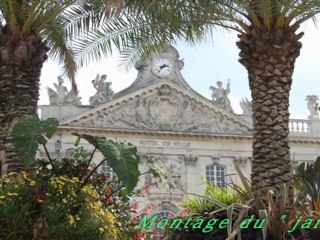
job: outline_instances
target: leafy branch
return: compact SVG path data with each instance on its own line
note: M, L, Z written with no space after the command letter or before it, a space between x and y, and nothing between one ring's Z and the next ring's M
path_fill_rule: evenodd
M120 181L124 184L124 185L129 193L136 187L140 173L138 167L140 160L139 156L138 156L136 147L130 143L125 141L113 141L102 137L92 136L84 134L72 134L78 137L77 143L79 143L80 139L84 139L94 146L94 149L86 165L87 169L94 160L94 156L97 150L100 151L104 158L86 177L81 187L87 184L92 175L93 175L104 162L108 160L108 162ZM55 119L40 120L36 117L27 117L15 125L13 131L13 140L18 153L21 159L28 168L35 159L37 150L39 145L43 145L54 173L56 170L54 161L50 156L46 145L51 137L54 135L58 127L58 121Z

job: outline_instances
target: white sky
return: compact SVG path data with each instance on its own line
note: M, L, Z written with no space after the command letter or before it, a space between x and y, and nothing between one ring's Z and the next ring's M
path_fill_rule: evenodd
M222 81L224 87L229 77L231 80L231 91L229 95L233 107L236 113L243 113L239 105L239 100L243 97L251 98L246 70L238 61L238 50L235 44L237 38L235 33L216 31L213 42L204 43L191 47L183 42L175 46L179 52L181 58L183 58L185 63L182 73L185 79L191 87L205 97L210 99L211 93L208 86L215 85L217 81ZM296 62L292 88L290 98L290 108L291 118L307 118L308 112L305 97L312 94L319 95L320 91L320 30L316 29L311 21L308 25L301 28L306 33L302 39L303 46L300 55ZM91 83L97 74L108 74L108 81L112 81L112 89L117 92L131 84L137 75L137 71L134 68L127 72L121 67L117 67L119 63L118 59L114 56L92 64L79 70L77 77L77 82L82 100L82 104L88 104L88 98L96 93ZM41 80L40 105L49 104L46 87L53 87L53 83L57 81L57 76L61 74L60 67L55 63L51 61L47 61L44 66L42 71ZM70 84L66 78L65 84L70 90Z

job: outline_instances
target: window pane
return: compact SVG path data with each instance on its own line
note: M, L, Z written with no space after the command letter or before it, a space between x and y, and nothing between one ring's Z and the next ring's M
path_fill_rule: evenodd
M214 185L221 187L225 187L225 171L226 167L222 165L214 164L210 164L212 165L207 165L206 168L205 172L207 181L213 184Z

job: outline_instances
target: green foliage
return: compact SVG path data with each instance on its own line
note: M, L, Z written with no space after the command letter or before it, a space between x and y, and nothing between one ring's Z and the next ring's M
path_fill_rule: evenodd
M29 168L27 172L11 173L0 179L0 229L4 229L0 234L0 239L57 239L62 240L77 239L81 240L112 239L131 240L137 233L133 219L133 203L132 198L142 195L143 190L135 189L140 173L138 168L139 160L136 148L130 143L123 141L114 141L99 137L75 134L78 138L75 143L74 156L70 158L51 159L46 148L46 144L56 131L58 123L54 118L42 121L34 117L27 117L16 124L13 131L14 143L21 157L28 160ZM36 151L41 143L46 151L47 159L34 159ZM109 162L113 172L110 176L98 169L105 160ZM86 139L94 148L93 152L87 152L80 145L80 139ZM96 165L92 161L97 149L102 153L103 159ZM143 174L152 173L156 170L151 170Z
M237 193L237 192L230 188L221 188L213 185L207 182L204 184L206 185L205 189L204 196L209 198L204 198L203 196L194 198L189 198L185 201L180 204L181 207L186 208L192 211L193 212L200 212L206 209L208 209L212 208L213 201L216 201L216 205L222 208L224 207L224 208L234 203L241 203L241 199Z
M231 179L231 184L229 184L230 187L237 192L240 198L242 203L245 203L254 199L254 195L251 188L251 183L244 175L237 164L235 164L235 169L240 179L241 184L240 185L235 183L232 179L231 177L230 181ZM258 207L257 205L258 209L260 206Z
M138 182L138 178L140 173L138 167L139 161L139 157L137 154L137 148L130 143L122 141L123 142L117 141L115 142L111 140L100 139L98 140L100 148L99 149L103 155L109 162L112 169L116 172L119 179L121 181L126 185L128 191L132 191Z
M206 36L209 31L206 22L209 18L210 12L206 11L209 4L212 5L211 1L204 0L200 1L168 0L149 1L133 0L121 0L117 2L123 2L123 8L117 9L120 11L107 11L102 13L100 18L107 21L100 21L101 25L92 24L90 29L88 28L89 24L83 25L89 34L83 34L78 37L73 39L76 55L79 56L80 62L87 64L90 59L98 60L102 54L106 54L112 51L112 47L115 46L121 50L122 58L122 62L132 66L132 63L139 63L143 57L147 57L152 52L157 51L170 42L175 42L177 39L188 40L191 44ZM78 18L76 22L70 24L71 32L78 22L79 23L86 22L91 23L89 16L90 12L83 2L83 11L85 12L82 17ZM74 14L72 9L68 14L72 19ZM96 5L101 4L102 1L97 1ZM103 7L97 8L102 10ZM117 14L121 15L118 18Z
M241 203L241 199L237 193L237 192L232 189L228 188L221 188L213 185L209 183L206 183L207 186L205 190L205 196L211 197L227 205L230 205L234 203Z
M252 193L250 184L238 167L239 166L235 166L242 182L241 186L234 183L230 184L231 188L227 189L221 189L213 186L207 183L204 196L194 194L190 194L198 197L192 199L188 199L180 205L188 210L183 216L184 222L191 216L195 220L199 218L204 219L206 222L213 218L221 220L225 219L229 219L230 223L225 229L216 229L208 233L203 233L201 229L184 228L174 229L167 229L168 239L182 240L193 239L213 239L217 236L221 237L224 236L224 239L230 240L238 237L238 239L245 239L249 236L255 236L259 239L286 239L289 230L297 220L298 216L302 215L306 218L311 218L312 214L306 212L305 208L298 208L297 202L293 203L295 211L287 211L288 193L289 191L287 186L283 185L280 192L281 194L276 196L269 190L267 198L267 206L261 203L258 198L254 198ZM240 223L246 218L251 215L255 215L255 219L266 219L267 223L263 225L261 229L257 229L251 228L243 232L240 228ZM285 213L287 217L286 221L281 221L281 216Z
M20 36L30 44L38 43L42 40L46 41L46 43L50 48L49 55L54 58L58 57L61 63L63 63L69 78L74 81L76 70L76 60L69 43L68 37L70 33L66 33L65 28L68 20L64 18L63 13L73 5L74 5L79 1L73 0L54 1L52 0L34 0L30 1L10 0L4 0L0 2L0 18L1 22L0 27L0 36L6 34Z
M129 212L131 207L129 198L133 195L125 197L111 188L109 183L105 181L103 173L96 173L88 184L82 187L82 182L79 177L67 175L54 175L46 166L50 163L43 160L38 160L33 166L35 170L28 172L12 173L2 178L3 185L0 189L0 227L2 230L0 234L0 239L58 239L62 240L77 239L81 240L114 239L130 239L136 234L134 227L129 221L130 217ZM73 173L82 168L75 161L70 161L60 165L61 169L56 165L56 169L61 173L66 173L69 169ZM118 213L117 209L121 209L122 215Z
M116 48L120 52L125 61L129 59L130 66L136 63L152 51L159 50L159 46L163 46L169 42L173 42L179 39L186 39L193 43L206 35L206 23L209 13L206 7L211 1L162 0L156 1L126 0L115 0L111 1L99 0L65 0L61 1L43 0L22 1L18 0L1 0L0 5L0 35L6 32L10 35L21 33L25 36L34 35L37 39L45 41L50 48L49 56L63 64L63 68L70 79L74 81L78 67L90 62L99 60L104 56L111 54Z
M311 205L313 210L319 213L320 211L320 158L319 156L314 163L300 163L296 169L294 176L294 182L296 187L300 192L301 196L307 197L305 196L307 196L311 198L312 205Z
M188 199L180 204L181 207L186 208L194 220L194 222L199 218L205 219L205 223L206 222L213 218L224 219L229 219L230 223L227 227L227 230L222 230L219 236L226 236L227 239L231 239L235 236L240 232L239 224L242 219L248 214L250 207L245 205L241 203L241 197L236 190L231 188L227 188L223 189L206 182L205 195L203 196L195 194L190 194L196 196L196 198ZM169 239L196 239L211 238L218 233L211 232L207 233L203 233L201 229L182 229L182 228L176 231L168 228ZM184 219L187 220L187 217Z
M83 134L84 135L74 134L86 140L102 153L104 159L99 162L98 167L105 161L108 161L122 183L127 187L127 191L131 192L137 184L140 171L139 173L138 165L140 160L135 146L130 143L123 141L113 141L100 137L96 137ZM31 161L35 158L36 151L41 143L46 150L47 140L52 137L58 126L58 121L54 119L50 119L42 121L35 117L27 117L15 125L13 132L14 143L20 156L25 162L27 166L30 166ZM52 162L50 156L48 156L54 172L56 170L56 163ZM91 172L86 176L81 176L88 180L91 178ZM87 161L86 165L90 165L93 155L92 155L91 159ZM97 170L97 166L94 170L93 171Z
M23 121L19 122L14 126L13 133L14 143L18 153L20 157L24 162L24 163L28 168L32 160L34 160L39 144L43 145L47 143L47 140L51 138L56 131L58 126L58 122L56 119L50 118L46 120L41 121L36 117L29 116L31 117L26 117Z
M318 0L310 1L296 1L288 0L284 1L264 0L257 0L251 1L243 0L235 1L224 0L220 1L211 1L211 5L207 5L207 10L211 13L208 22L210 22L214 25L220 26L240 32L244 31L246 32L250 31L250 26L253 26L257 28L269 30L286 27L292 25L296 28L298 28L300 24L310 19L314 19L316 15L320 13L320 4Z
M138 182L138 178L140 173L138 169L138 165L140 160L138 154L137 156L137 151L136 147L129 143L125 141L116 141L108 140L104 138L100 137L94 137L89 135L81 134L73 134L86 140L102 153L104 160L108 161L112 169L116 172L119 179L121 181L126 185L128 191L132 191Z

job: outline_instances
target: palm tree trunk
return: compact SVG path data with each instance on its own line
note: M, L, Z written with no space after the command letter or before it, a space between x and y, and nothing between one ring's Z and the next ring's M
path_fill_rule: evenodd
M295 28L291 27L273 30L260 30L253 27L250 31L238 36L240 40L237 45L240 49L240 62L245 66L248 71L250 88L252 97L253 121L253 158L251 178L253 191L255 195L256 199L261 199L265 205L267 201L266 196L270 189L275 195L273 196L279 196L281 187L285 183L288 188L289 192L289 199L288 204L292 203L293 199L292 170L288 137L289 133L289 95L291 87L295 61L299 55L302 44L298 41L304 33L295 34Z
M0 52L0 160L1 174L12 171L17 171L23 168L22 162L17 155L12 140L12 130L15 123L24 116L29 115L35 115L37 111L37 103L39 95L39 86L41 69L43 64L47 57L46 53L48 50L46 44L40 41L34 42L29 41L28 43L20 42L16 45L11 38L7 36L8 42L0 42L1 51ZM2 37L2 40L7 38Z

